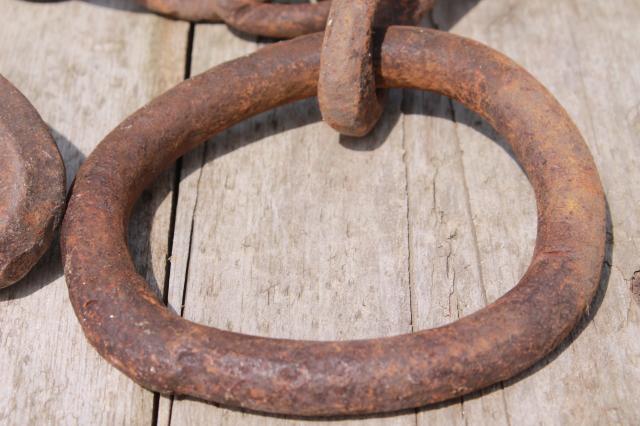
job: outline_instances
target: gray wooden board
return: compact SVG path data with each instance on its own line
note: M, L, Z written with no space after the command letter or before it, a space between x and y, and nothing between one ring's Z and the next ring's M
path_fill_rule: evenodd
M33 103L51 128L66 163L69 183L82 161L105 135L130 113L183 78L188 24L170 21L133 9L124 1L93 4L82 2L40 3L11 0L0 0L0 72L15 84ZM69 302L57 242L35 270L20 284L0 292L0 424L150 424L153 416L153 394L139 387L100 358L85 340ZM171 203L172 177L168 173L144 197L145 205L137 210L131 232L132 248L140 271L155 284L163 288Z
M434 94L394 90L382 123L373 135L363 140L341 138L323 124L313 99L271 111L219 135L184 158L179 168L179 185L172 213L172 172L167 173L145 196L137 209L130 239L139 270L161 290L167 278L169 307L189 319L220 328L275 337L315 339L346 339L392 335L449 323L492 302L514 286L528 265L536 235L536 204L530 186L502 141L479 117L449 99ZM560 0L440 0L428 24L484 42L514 58L549 88L577 122L598 164L610 207L610 243L601 289L585 319L558 351L517 378L464 398L398 415L334 420L351 424L631 424L640 423L640 304L631 294L631 278L640 267L640 195L632 189L640 180L640 57L636 54L640 41L640 3L633 0ZM185 63L187 24L127 10L126 3L78 3L40 4L0 0L0 13L15 16L0 28L0 70L28 95L54 129L72 173L104 134L135 108L181 79ZM300 424L300 420L250 414L184 398L162 397L154 409L152 397L101 360L83 339L67 300L56 249L24 283L0 294L0 317L13 319L0 329L0 358L6 366L0 374L0 423L38 423L147 424L156 416L157 424ZM196 24L191 61L193 74L261 47L252 37L239 37L221 25ZM169 277L165 273L169 239L173 242ZM168 236L172 214L176 217L174 233Z

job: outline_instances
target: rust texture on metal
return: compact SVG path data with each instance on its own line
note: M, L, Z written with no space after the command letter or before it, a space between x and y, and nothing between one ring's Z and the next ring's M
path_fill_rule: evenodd
M317 96L323 120L340 133L350 136L363 136L370 132L381 116L383 109L383 97L376 87L372 48L373 44L374 20L380 0L366 0L355 2L351 0L333 0L325 32L321 56L320 71Z
M424 13L433 7L433 2L410 0L390 2L381 0L364 0L355 2L350 0L333 0L331 6L323 43L317 95L323 120L340 133L350 136L360 137L369 133L378 121L383 111L384 92L377 89L375 79L373 41L375 31L383 32L385 28L392 24L418 24Z
M189 395L223 404L265 412L307 416L343 415L394 411L450 399L515 376L545 356L563 340L585 312L598 286L605 245L605 200L599 177L588 147L566 112L543 86L514 62L486 46L448 33L410 27L390 27L381 45L376 78L381 87L429 90L449 96L482 115L508 142L535 190L538 210L538 233L531 265L516 287L484 309L448 325L411 334L367 340L326 342L286 340L244 335L189 322L169 310L134 268L125 239L129 213L140 192L176 159L219 132L253 115L316 94L323 34L315 34L270 46L251 55L219 66L175 87L125 120L97 148L79 171L64 221L61 243L70 298L87 338L103 357L142 386L159 392Z
M48 248L63 215L65 198L65 170L60 154L45 124L35 109L23 95L4 78L0 75L0 288L6 287L18 281L28 273Z
M165 15L181 19L192 21L224 22L234 29L251 34L275 38L289 38L324 30L330 8L330 1L320 1L316 3L297 3L293 4L269 3L259 0L136 0L150 10ZM382 0L382 10L380 14L386 22L386 27L392 23L401 24L407 24L411 22L417 22L417 18L431 8L434 0Z

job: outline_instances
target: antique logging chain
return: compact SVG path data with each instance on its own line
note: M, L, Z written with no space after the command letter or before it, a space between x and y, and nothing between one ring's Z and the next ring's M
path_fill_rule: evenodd
M321 29L329 15L326 32L307 35L266 47L253 54L216 67L173 88L129 117L101 142L78 172L63 224L61 244L70 298L87 338L105 359L143 386L158 392L186 395L263 412L308 416L374 413L415 407L459 396L514 376L545 356L563 340L586 310L598 286L605 245L605 205L602 187L591 154L571 118L548 91L527 72L505 56L477 42L440 31L414 27L388 26L392 23L412 23L432 5L430 1L333 0L312 5L275 5L255 1L143 0L153 10L187 19L222 19L235 27L266 35L290 36ZM280 105L317 95L324 120L343 134L365 135L382 114L383 88L410 88L437 92L457 100L485 118L506 139L535 190L538 212L538 231L533 258L525 275L511 291L480 311L446 326L393 337L367 340L324 342L274 339L239 334L189 322L169 310L135 270L126 242L129 213L142 191L175 160L214 135L243 120ZM35 112L23 106L51 159L57 158ZM17 125L0 139L7 145L15 138L38 139ZM0 132L14 119L9 109L0 109ZM61 207L53 202L51 226L56 223ZM18 158L12 163L15 170L23 160ZM60 169L52 159L51 170Z

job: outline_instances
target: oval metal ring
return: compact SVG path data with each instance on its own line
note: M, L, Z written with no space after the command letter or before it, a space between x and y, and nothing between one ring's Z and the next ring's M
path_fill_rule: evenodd
M0 75L0 274L0 289L17 282L29 272L48 248L61 221L65 202L65 171L63 162L57 147L51 136L47 127L35 109L23 95L5 79Z
M231 27L244 32L260 36L276 38L291 38L315 32L322 31L325 27L330 8L331 1L321 1L317 3L298 3L294 4L266 3L262 0L135 0L150 10L161 14L177 18L192 21L224 22ZM381 0L384 5L381 14L386 22L383 26L416 22L425 12L431 9L434 0Z
M219 66L172 89L129 117L96 148L79 172L63 225L62 252L71 301L86 335L102 356L138 383L159 392L182 394L257 411L307 416L373 413L415 407L455 397L509 378L538 361L560 343L583 315L598 286L605 246L605 200L597 170L584 140L564 109L542 85L510 59L481 44L448 33L408 27L390 27L382 45L377 80L384 87L414 88L438 92L456 99L486 118L508 141L535 190L538 210L538 235L530 267L516 287L486 308L448 325L411 334L368 340L329 342L284 340L244 335L196 324L171 313L134 269L125 238L129 212L143 189L177 158L215 134L255 114L316 94L323 34L315 34L266 47L256 53Z

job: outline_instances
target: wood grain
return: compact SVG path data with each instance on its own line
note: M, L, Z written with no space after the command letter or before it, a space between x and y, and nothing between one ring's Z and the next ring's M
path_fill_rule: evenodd
M51 127L67 166L69 183L80 164L101 138L131 112L182 79L186 48L187 25L131 10L126 2L101 2L102 6L81 2L39 3L11 0L0 0L0 71L25 93ZM23 282L0 293L0 363L0 424L150 424L153 416L153 394L142 389L102 360L86 341L69 302L57 242L40 264ZM171 206L170 190L173 180L168 173L144 197L144 207L137 210L131 232L132 249L139 269L153 283L163 288Z

